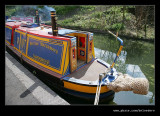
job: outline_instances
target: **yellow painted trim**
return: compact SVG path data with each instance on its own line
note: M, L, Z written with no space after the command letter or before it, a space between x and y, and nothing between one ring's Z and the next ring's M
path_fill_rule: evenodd
M15 47L13 48L18 51L20 54L21 52L21 51Z
M27 57L28 51L28 49L29 45L27 48L27 54L25 55L23 55L32 61L44 67L53 71L57 73L62 74L64 66L64 62L66 62L65 57L65 55L67 51L66 52L67 42L65 41L63 41L63 46L64 46L62 51L64 51L60 54L62 55L61 58L62 58L61 63L61 64L60 68L61 66L60 70L55 69L49 66L43 64L35 60L28 56ZM39 37L34 36L30 35L29 34L28 38L31 37L31 39L35 39L40 40L45 42L44 39L42 39ZM48 41L50 40L49 39L46 39L46 43L47 42L51 43L49 44L53 44ZM57 45L55 42L54 44ZM59 45L61 45L61 44L57 44ZM67 55L66 58L68 57ZM66 64L67 66L67 63Z
M123 47L124 46L120 46L120 47L117 53L117 55L118 57L120 53Z
M49 69L53 71L61 74L62 72L63 71L58 71L55 69L41 63L35 60L23 53L22 54L23 56L32 61L38 64L39 65L40 65L45 68ZM15 46L14 49L18 51L20 53L21 53L20 49L19 51Z
M64 40L62 44L61 44L54 42L49 42L50 39L39 37L33 35L27 34L27 41L26 50L26 54L22 53L23 56L34 62L43 67L53 71L57 73L62 74L63 72L63 68L65 72L66 68L67 70L67 66L69 62L69 58L68 54L70 53L67 53L66 59L68 60L65 60L65 56L67 51L68 51L68 47L66 50L67 44L66 40L65 42ZM60 70L55 69L49 66L43 64L39 62L28 56L28 49L29 45L28 47L29 41L29 37L31 37L31 39L35 39L45 42L52 44L58 45L62 46L62 45L64 46L62 51L64 51L60 54L62 55L61 59L62 57L61 64L60 68L61 66ZM25 35L27 33L22 32L18 30L15 31L19 33L20 33L20 44L21 42L21 34ZM20 48L21 47L19 43L19 51L16 47L15 49L19 52L21 53ZM65 63L65 67L64 69L64 65ZM57 41L59 41L58 39Z
M27 41L26 48L26 55L28 55L28 49L29 37L27 37Z
M5 40L9 45L10 45L9 41Z
M27 33L17 30L14 31L17 32L24 35Z
M8 26L4 26L7 28L8 28L12 30L12 28Z
M63 73L63 76L66 71L69 64L69 43L68 46L66 56L64 68Z
M20 36L19 45L19 49L20 51L21 39L21 34L20 32Z
M63 52L63 56L60 58L62 58L61 67L61 75L64 67L65 59L65 55L67 51L66 52L67 42L64 41L63 44L64 44L64 48L62 52Z
M95 59L95 55L94 46L94 40L92 40L92 54Z
M35 60L28 56L23 53L21 54L25 56L23 57L25 57L39 65L43 67L53 71L57 73L62 74L62 71L59 71L55 69L41 63Z
M112 69L115 63L113 62L111 67Z
M43 41L49 42L50 39L45 38L36 36L29 34L28 33L28 37L32 37L31 38Z
M73 83L67 82L68 81L63 81L64 83L64 87L69 89L81 92L90 93L96 93L97 87L90 86L86 86ZM100 93L103 93L108 91L110 90L106 87L108 86L102 86L101 89Z

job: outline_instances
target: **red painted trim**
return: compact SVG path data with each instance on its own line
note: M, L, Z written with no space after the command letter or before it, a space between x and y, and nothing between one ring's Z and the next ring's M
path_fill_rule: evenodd
M14 25L12 28L11 41L11 45L14 46L13 42L14 38L14 34L15 28L18 28L20 26L18 25Z
M29 34L30 34L41 37L47 38L51 38L56 39L69 41L71 39L69 38L59 36L47 35L42 35L36 34L32 32L27 31L29 32L27 32ZM26 33L26 32L26 31L25 31L21 29L17 28L17 30L21 31Z
M84 50L80 48L79 49L79 55L80 57L85 57L86 55L85 50ZM81 51L82 51L84 52L84 56L81 55L80 52Z

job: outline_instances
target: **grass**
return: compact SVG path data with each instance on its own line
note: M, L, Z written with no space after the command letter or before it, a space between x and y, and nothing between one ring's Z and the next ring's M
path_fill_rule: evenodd
M111 30L116 33L116 31L119 31L119 34L128 35L130 35L141 38L144 38L145 32L144 34L144 29L139 29L137 34L134 24L135 22L135 16L132 14L128 12L125 12L125 20L123 24L122 22L123 18L123 14L121 8L123 7L121 6L117 6L97 5L49 5L49 7L53 7L56 11L56 13L58 17L57 24L62 27L67 27L65 26L74 27L72 28L77 27L77 28L82 27L80 28L84 30L86 29L91 31L93 30L97 30L100 32L106 32L108 29ZM15 7L7 7L5 14L8 16L12 15L19 10L20 10L18 6L15 10ZM155 32L154 27L149 27L148 25L147 30L147 38L154 39L155 37L154 30ZM50 25L52 23L49 21L45 23Z

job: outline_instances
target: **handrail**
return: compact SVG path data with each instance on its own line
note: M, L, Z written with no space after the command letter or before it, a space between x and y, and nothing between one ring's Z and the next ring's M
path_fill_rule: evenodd
M110 31L109 30L107 31L119 40L121 44L116 56L111 66L110 65L111 70L111 74L113 74L113 68L115 63L117 59L117 58L121 52L123 47L123 40L118 37Z

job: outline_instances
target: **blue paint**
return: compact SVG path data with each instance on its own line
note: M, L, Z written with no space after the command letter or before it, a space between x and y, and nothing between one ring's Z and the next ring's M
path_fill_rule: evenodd
M72 77L61 77L60 79L64 78L62 79L67 81Z
M29 28L31 28L39 27L39 25L35 24L34 24L26 26Z
M118 37L117 38L120 42L123 47L123 40Z
M111 75L107 75L102 79L103 83L106 79L107 77L110 83L111 82L115 80L115 76Z
M113 75L114 71L113 72L113 68L111 68L111 75Z
M59 43L60 44L56 43L49 43L42 41L31 38L29 38L28 49L28 55L29 57L33 57L33 55L35 55L40 57L48 61L49 61L49 66L55 69L60 70L61 70L62 63L62 59L63 53L64 45ZM54 49L56 51L53 51L43 46L43 45L48 46ZM38 45L31 45L32 43L36 43Z
M10 44L11 42L11 38L12 30L8 28L5 28L5 32L6 36L5 34L5 38Z
M114 64L116 61L118 56L116 56L114 60Z
M15 46L18 50L19 49L20 37L20 33L16 32L14 34L14 48Z
M107 65L106 62L99 60L97 60L97 62L103 65L107 68L109 67Z
M27 36L22 34L21 35L21 40L20 51L23 51L21 52L26 54L26 48L27 40Z

